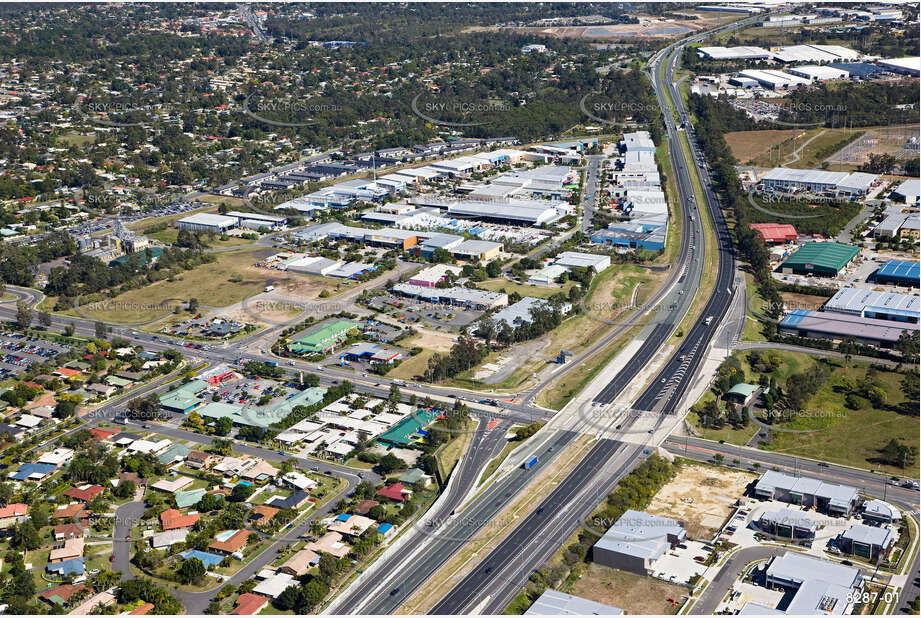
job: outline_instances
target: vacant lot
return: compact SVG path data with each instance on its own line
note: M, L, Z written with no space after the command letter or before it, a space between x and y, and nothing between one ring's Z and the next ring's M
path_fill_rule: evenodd
M657 493L647 511L653 514L674 518L685 523L688 536L700 540L711 540L731 512L732 506L742 495L746 487L756 476L748 473L691 464L685 464L680 469L675 478Z
M771 148L804 133L802 129L743 131L726 133L725 138L735 158L744 164L749 164L759 161L763 163L770 163L767 156Z
M567 592L580 597L621 608L628 614L662 615L676 613L675 606L667 599L672 598L678 601L689 592L686 588L657 579L614 569L592 562L587 565L581 576Z
M529 296L539 298L548 298L558 293L568 294L570 288L578 284L577 282L569 281L562 285L556 284L549 286L542 286L516 283L503 278L498 278L482 282L480 285L481 288L492 291L503 291L508 294L517 292L523 297Z
M411 349L415 347L420 347L424 350L417 355L408 358L388 373L388 377L407 380L413 380L424 372L431 357L437 352L444 354L449 352L454 342L454 336L428 331L420 331L415 335L398 343L404 349Z

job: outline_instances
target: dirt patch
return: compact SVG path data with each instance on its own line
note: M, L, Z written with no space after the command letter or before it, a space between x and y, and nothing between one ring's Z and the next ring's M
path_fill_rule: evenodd
M426 350L432 350L438 352L448 352L454 344L455 336L424 330L419 330L415 336L405 342L405 345L409 347L420 347Z
M750 482L757 477L749 473L684 464L674 480L660 490L653 499L647 512L658 515L674 518L684 522L689 537L704 540L711 540L730 514L735 503L742 495Z
M689 592L686 588L657 579L643 576L615 569L592 562L588 564L581 576L573 585L569 593L577 596L623 609L628 614L659 615L676 614L676 606L667 599L672 598L679 602L682 596Z
M793 309L817 310L828 301L828 297L815 295L791 293L780 293L786 308Z
M795 136L799 137L806 132L801 129L790 129L786 130L771 130L731 132L725 134L726 141L736 159L744 163L749 163L755 161L761 156L769 152L771 148L779 144L786 142Z

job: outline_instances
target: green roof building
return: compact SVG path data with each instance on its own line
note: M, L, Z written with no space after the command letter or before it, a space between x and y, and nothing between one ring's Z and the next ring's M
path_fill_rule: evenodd
M197 504L206 493L206 489L201 488L193 490L176 492L174 496L176 504L178 509L188 508Z
M109 266L124 264L129 262L141 266L145 266L147 261L147 249L124 255L109 262ZM163 248L157 247L151 247L149 249L151 257L155 262L163 253Z
M175 412L186 413L195 408L202 401L195 396L204 390L208 387L208 383L202 380L192 380L163 395L159 398L160 406L167 410Z
M326 388L316 387L313 387L303 390L288 399L269 409L277 419L272 422L278 422L288 415L297 406L310 406L318 403L323 400L327 390Z
M748 405L761 389L761 386L744 383L739 383L734 386L726 393L725 398L741 405Z
M404 419L398 424L379 436L378 440L382 443L397 447L408 446L421 441L425 435L423 428L429 424L443 413L436 409L430 409L420 408L416 412Z
M858 247L835 242L808 242L782 264L781 268L782 272L802 275L809 274L831 277L835 276L849 264L859 253Z
M157 456L158 461L166 465L170 465L178 459L180 460L184 459L192 451L189 447L180 443L174 443L167 448L167 449Z
M297 340L286 345L289 351L300 354L320 354L329 352L346 339L350 330L359 329L360 323L346 320L336 320L324 324Z

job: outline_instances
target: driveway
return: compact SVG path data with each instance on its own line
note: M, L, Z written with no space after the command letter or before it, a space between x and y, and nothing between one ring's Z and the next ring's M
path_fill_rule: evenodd
M713 615L722 600L742 573L746 566L755 561L768 559L786 553L789 549L782 547L753 547L740 550L730 557L714 579L704 591L691 609L689 613L695 615Z

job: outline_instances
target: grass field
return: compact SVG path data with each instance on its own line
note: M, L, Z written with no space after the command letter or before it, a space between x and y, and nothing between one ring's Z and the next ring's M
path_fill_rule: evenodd
M843 387L846 380L857 382L867 377L871 365L864 363L852 363L846 367L843 360L830 358L820 359L809 354L782 350L764 350L764 354L776 355L781 361L777 370L767 375L775 378L781 387L791 375L805 372L821 362L828 367L829 377L805 406L805 410L792 421L784 424L777 424L778 428L809 431L805 433L772 432L773 436L771 443L762 447L767 450L802 456L867 469L878 469L890 473L896 472L917 474L919 470L917 462L905 470L879 462L880 450L894 437L908 445L918 447L920 442L917 427L917 417L901 413L897 408L905 399L900 389L901 373L878 370L875 379L887 394L887 401L878 408L865 399L860 399L860 407L854 411L845 406L846 391ZM706 438L717 440L723 439L734 444L745 444L758 428L751 426L735 431L728 427L718 430L700 430ZM757 383L759 374L752 370L747 358L748 352L739 351L732 355L740 360L748 383ZM687 419L696 425L696 417L692 412ZM709 391L701 400L715 397Z
M667 599L672 598L678 599L688 592L686 588L657 579L615 569L593 562L588 562L581 575L566 592L570 594L623 609L628 614L664 615L675 614L676 610Z
M139 289L129 291L107 301L97 309L84 308L84 312L91 317L113 322L132 323L154 319L169 311L170 299L198 298L203 305L214 307L224 307L241 301L248 296L265 288L268 276L251 267L258 259L257 254L260 250L250 249L222 253L217 261L180 274L172 281L164 280ZM71 309L67 315L80 315Z
M82 147L91 144L95 143L95 133L88 135L81 135L77 133L69 133L64 135L60 136L59 140L70 146Z
M779 130L743 131L731 132L724 135L734 157L743 164L751 164L757 161L768 165L770 162L767 158L771 148L791 140L794 135L801 135L805 132L801 129L791 129Z

